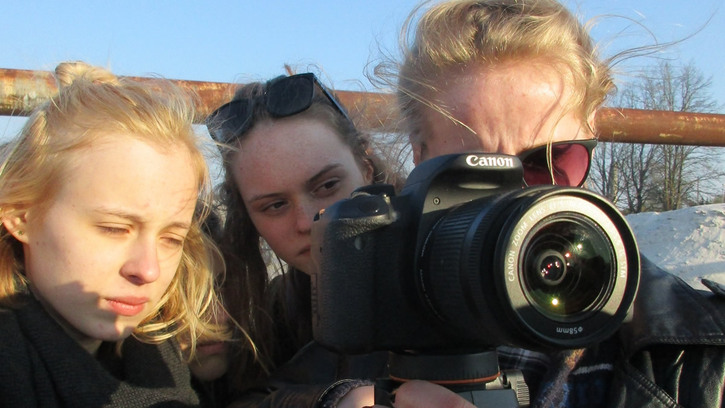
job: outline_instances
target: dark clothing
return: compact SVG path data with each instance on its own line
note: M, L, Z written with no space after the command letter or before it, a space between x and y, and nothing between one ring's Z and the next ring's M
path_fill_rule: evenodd
M533 392L532 407L594 408L599 407L673 407L707 408L723 406L725 385L725 296L695 290L679 278L662 270L643 257L639 292L632 313L632 320L624 324L617 334L598 345L582 350L568 350L547 354L503 347L499 348L499 361L502 369L521 369ZM236 407L332 407L350 388L371 382L334 382L344 377L372 379L384 374L385 352L362 356L353 363L351 358L335 354L311 343L277 371L267 385L251 392Z
M725 387L725 295L695 290L677 277L662 270L643 257L640 287L630 322L624 323L617 335L593 347L582 350L568 350L548 355L504 348L499 351L501 369L522 369L535 396L531 403L535 407L595 407L722 407Z
M279 345L276 350L275 363L278 367L293 358L300 350L313 340L311 306L311 281L309 275L296 269L291 269L285 273L274 278L270 285L270 293L275 300L273 308L275 317L275 324L276 340Z
M208 408L226 408L233 399L228 376L224 375L217 379L210 381L201 381L192 374L191 385L199 397L201 407Z
M103 343L96 359L72 339L35 299L28 297L21 307L14 309L0 309L0 407L181 407L198 406L199 401L190 384L190 374L176 343L168 341L158 345L144 344L131 337L124 341L120 358L115 352L113 344Z
M608 407L670 407L676 404L690 408L701 407L722 407L724 402L725 380L725 294L709 293L695 290L681 279L663 271L643 257L640 289L633 313L633 321L621 329L620 338L622 346L615 366Z
M264 386L249 390L243 397L230 406L235 408L248 407L334 407L341 397L354 387L373 384L374 379L384 376L387 359L387 352L382 352L360 355L345 355L333 352L314 342L310 342L289 361L278 369Z
M386 374L387 352L382 352L359 355L344 355L327 349L312 340L312 325L310 299L310 280L308 275L292 268L283 275L277 277L272 281L273 290L270 292L280 294L276 316L278 324L277 331L279 344L277 364L278 368L271 376L260 384L251 387L230 407L334 407L338 400L354 387L362 385L371 385L375 379Z

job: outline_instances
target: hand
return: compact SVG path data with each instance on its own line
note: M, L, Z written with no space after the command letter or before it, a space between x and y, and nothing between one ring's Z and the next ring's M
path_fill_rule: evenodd
M358 387L351 390L340 400L336 406L338 408L359 408L373 406L374 402L374 386L361 386L363 387Z
M395 408L477 408L473 405L462 397L443 387L426 381L410 381L402 384L395 392Z

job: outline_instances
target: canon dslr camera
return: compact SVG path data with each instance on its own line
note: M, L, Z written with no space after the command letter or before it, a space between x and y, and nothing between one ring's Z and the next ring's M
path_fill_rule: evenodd
M474 153L442 156L425 161L413 170L399 196L390 185L376 185L358 189L349 199L341 200L319 214L313 226L313 256L319 268L312 278L313 328L316 341L347 354L374 350L456 352L462 350L486 350L502 344L534 350L577 348L596 343L612 335L625 319L635 297L639 280L639 256L635 239L623 216L606 200L584 189L548 186L522 187L522 167L516 156Z

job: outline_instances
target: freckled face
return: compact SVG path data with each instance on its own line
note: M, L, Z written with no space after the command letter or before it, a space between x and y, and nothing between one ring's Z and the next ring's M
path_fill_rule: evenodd
M425 112L419 133L421 143L413 140L414 162L418 164L425 159L447 154L475 151L516 155L525 150L552 142L579 139L589 139L595 137L574 112L564 113L564 105L571 92L571 85L557 69L549 64L528 61L503 63L490 68L474 66L452 78L434 99L438 105L446 107L449 112L459 123L430 108Z
M343 143L333 129L323 122L314 119L294 116L278 120L258 123L241 143L240 150L233 158L233 175L246 207L257 230L279 257L290 265L304 272L311 273L313 265L310 253L310 235L313 218L322 209L341 199L347 198L354 189L367 184L372 180L370 169L363 170L354 157L350 148Z
M66 172L59 191L43 211L36 206L28 209L23 216L23 234L15 236L23 242L27 275L34 293L59 321L91 339L113 341L127 337L156 306L175 275L182 255L182 248L194 211L197 194L197 182L188 150L183 147L173 147L164 152L130 135L113 134L76 153L70 169Z

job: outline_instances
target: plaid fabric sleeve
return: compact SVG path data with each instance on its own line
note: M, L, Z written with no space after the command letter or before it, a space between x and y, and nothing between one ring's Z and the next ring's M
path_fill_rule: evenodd
M497 351L501 370L521 370L532 397L536 396L543 377L547 370L551 362L551 357L544 353L518 348L514 348L506 346L498 346Z

